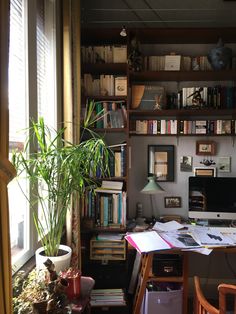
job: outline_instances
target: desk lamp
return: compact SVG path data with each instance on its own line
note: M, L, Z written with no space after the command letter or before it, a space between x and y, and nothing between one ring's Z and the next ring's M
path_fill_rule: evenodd
M141 193L145 194L149 194L150 196L150 200L152 212L152 218L154 221L156 220L155 215L153 200L153 195L164 192L164 190L156 181L156 176L154 175L148 177L148 181L149 181L141 191Z

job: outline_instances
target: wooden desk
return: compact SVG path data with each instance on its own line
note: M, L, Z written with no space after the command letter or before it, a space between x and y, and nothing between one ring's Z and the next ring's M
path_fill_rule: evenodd
M153 276L151 269L152 269L152 264L154 252L142 254L141 261L141 267L138 279L138 282L135 295L133 306L133 314L140 314L141 307L143 298L145 291L147 282L151 280L161 282L177 282L182 283L183 287L183 314L187 314L188 308L187 310L188 300L188 255L191 254L191 251L170 250L168 253L179 254L183 254L183 271L182 276L176 277L161 277ZM236 248L228 247L221 247L217 248L213 248L215 252L236 253ZM166 254L166 251L162 252ZM158 251L154 253L159 253Z

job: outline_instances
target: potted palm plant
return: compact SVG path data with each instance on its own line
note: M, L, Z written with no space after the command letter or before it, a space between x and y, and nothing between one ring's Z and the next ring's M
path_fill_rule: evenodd
M23 152L15 152L13 155L13 163L17 170L18 175L23 174L29 179L31 184L33 197L28 199L37 231L43 247L37 250L36 261L43 265L44 259L42 255L49 257L55 265L57 271L59 270L54 257L62 254L60 249L65 250L66 246L60 247L61 240L66 219L67 212L70 208L72 194L77 192L79 196L82 196L85 190L90 188L96 184L96 173L98 169L102 176L106 175L108 171L109 148L105 144L104 140L95 133L90 128L99 116L93 116L95 104L92 102L87 106L82 128L82 135L86 131L88 135L86 140L81 140L79 144L73 144L64 140L64 135L65 127L58 130L51 130L44 122L42 117L37 122L32 121L31 125L28 130L28 135ZM28 153L30 143L34 143L35 151ZM38 215L38 210L34 209L36 203L39 204L41 215ZM62 269L70 265L63 265L58 267ZM69 248L68 258L70 259L71 251Z

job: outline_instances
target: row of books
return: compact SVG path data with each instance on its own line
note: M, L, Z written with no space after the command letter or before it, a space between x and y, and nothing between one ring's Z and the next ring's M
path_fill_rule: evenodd
M171 135L180 134L204 134L215 135L232 134L236 134L236 120L224 120L220 119L210 120L181 120L173 119L175 120L167 119L153 120L136 120L136 126L135 130L131 131L131 133L140 134L167 134Z
M180 102L179 107L182 108L207 107L216 108L225 108L231 109L236 107L236 86L227 86L217 85L212 87L185 87L180 91L179 96L179 100Z
M176 93L167 93L165 86L151 85L132 85L131 91L132 97L131 109L149 110L156 109L193 109L198 108L231 109L236 108L236 86L222 86L224 85L206 86L184 87Z
M124 101L97 101L95 104L95 113L98 118L98 119L95 123L95 127L100 129L101 128L122 128L126 127L127 123L127 113L126 106Z
M93 220L97 226L106 227L124 227L126 224L126 192L122 190L123 182L107 181L102 181L102 186L94 190L90 190L85 193L84 201L82 205L82 210L81 212L82 218L88 218ZM119 189L113 188L113 186L119 186Z
M163 119L159 120L136 120L136 126L135 133L138 134L177 134L177 120L170 120Z
M197 121L181 120L180 122L180 126L179 133L182 134L207 134L212 135L235 134L235 125L236 121L234 120L221 120L217 119L219 120L195 120Z
M111 153L109 157L109 171L110 177L124 177L126 174L126 143L122 143L124 144L113 145L109 146L111 150Z
M127 61L127 46L125 45L102 45L98 46L82 46L81 49L81 54L82 62L87 63L126 63Z
M207 71L205 70L212 70L211 66L207 58L207 56L201 56L195 57L185 56L175 55L171 57L173 58L171 59L175 60L175 67L172 68L177 71L180 70L184 71L197 70ZM154 55L156 56L145 56L144 59L144 66L145 70L156 71L160 71L171 70L171 67L169 65L169 56L162 55L158 56Z
M171 56L165 55L152 55L148 56L144 56L144 70L157 71L174 70L179 71L177 70L188 71L208 71L213 70L211 65L206 55L200 56L189 56L175 55ZM236 60L235 56L232 60L232 64L229 66L234 69L236 68ZM170 62L171 59L171 64ZM172 63L172 68L171 66Z
M85 95L90 96L100 95L105 96L126 96L127 94L127 77L125 76L121 76L107 75L103 74L98 76L92 76L91 74L85 73L82 80L82 84L84 91Z

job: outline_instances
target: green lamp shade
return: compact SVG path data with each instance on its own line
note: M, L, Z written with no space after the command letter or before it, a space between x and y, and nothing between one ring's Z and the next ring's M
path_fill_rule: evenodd
M150 176L149 178L148 176L148 181L149 181L145 187L141 190L141 193L148 194L155 194L159 193L164 192L164 190L156 181L156 176Z

